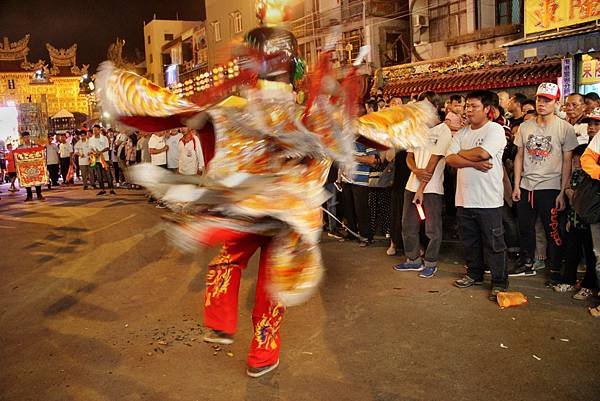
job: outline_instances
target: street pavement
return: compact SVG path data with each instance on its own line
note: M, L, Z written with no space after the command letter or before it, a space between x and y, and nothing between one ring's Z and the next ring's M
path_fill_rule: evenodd
M291 400L358 400L362 401L423 400L600 400L600 320L589 316L586 303L544 288L544 276L511 279L511 290L521 291L530 299L527 305L503 310L487 299L489 282L483 288L455 289L451 283L465 270L457 244L445 243L439 273L432 279L419 279L416 273L397 273L390 267L403 259L384 255L388 243L382 240L365 249L352 242L340 242L324 237L321 244L327 277L317 294L306 303L287 310L282 328L281 366L274 372L256 380L245 376L245 358L252 331L250 320L257 260L255 256L243 276L240 294L239 329L234 345L217 348L202 342L202 302L206 265L217 249L183 255L166 240L161 217L170 214L147 203L142 191L117 190L119 195L100 197L79 187L46 191L47 202L23 203L24 191L11 195L3 185L0 203L0 400L83 400L87 401L172 400Z

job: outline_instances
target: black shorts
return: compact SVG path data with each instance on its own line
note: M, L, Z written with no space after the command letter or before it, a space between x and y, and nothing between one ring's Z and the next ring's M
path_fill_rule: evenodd
M0 162L0 169L1 171L5 171L6 169L6 163L5 159L1 159Z
M7 174L10 179L15 178L17 177L17 173L15 172L8 172Z

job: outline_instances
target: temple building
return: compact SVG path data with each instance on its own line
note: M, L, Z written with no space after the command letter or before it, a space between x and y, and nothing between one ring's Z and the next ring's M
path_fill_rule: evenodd
M62 110L81 115L89 115L89 102L85 94L80 94L80 83L82 79L88 72L88 65L84 65L80 68L76 65L77 43L66 49L58 49L50 44L46 44L50 63L43 60L31 63L28 59L30 34L15 42L11 42L5 36L0 44L0 116L0 136L6 138L11 137L15 138L19 131L29 130L33 137L41 141L45 138L48 127L49 118Z

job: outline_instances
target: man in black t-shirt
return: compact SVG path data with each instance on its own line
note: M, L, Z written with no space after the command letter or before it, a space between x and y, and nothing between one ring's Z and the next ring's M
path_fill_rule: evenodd
M523 103L527 100L526 96L520 93L517 93L511 97L508 102L507 111L511 113L512 116L509 120L511 129L513 130L513 135L515 130L524 120L524 114L522 108Z

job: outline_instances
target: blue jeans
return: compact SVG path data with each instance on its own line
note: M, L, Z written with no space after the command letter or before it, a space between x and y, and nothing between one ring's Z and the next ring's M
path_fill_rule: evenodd
M329 184L326 184L325 188L332 196L327 200L326 205L326 210L335 216L336 216L337 195L337 191L333 182ZM328 222L329 232L334 232L338 231L338 223L331 215L327 214Z

